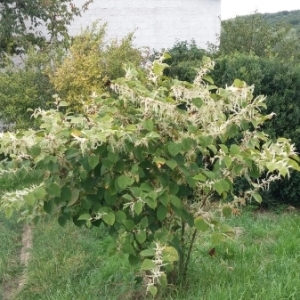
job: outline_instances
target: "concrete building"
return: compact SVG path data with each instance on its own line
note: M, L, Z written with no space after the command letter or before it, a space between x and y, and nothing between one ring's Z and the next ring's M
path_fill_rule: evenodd
M163 48L168 48L173 46L176 41L190 41L194 39L197 45L202 48L206 48L208 42L217 43L217 37L220 31L221 0L95 0L89 5L89 9L83 14L81 18L76 18L70 27L71 36L79 33L81 29L86 27L94 21L99 20L104 23L108 22L107 33L109 38L120 38L135 30L135 39L134 44L139 47L147 46L151 49L161 50ZM73 0L77 6L81 6L86 0Z

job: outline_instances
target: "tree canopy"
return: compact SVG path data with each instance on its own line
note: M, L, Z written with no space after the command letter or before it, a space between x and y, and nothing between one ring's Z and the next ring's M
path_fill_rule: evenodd
M74 16L80 15L81 11L86 9L91 0L89 0L81 7L75 6L72 0L0 0L0 9L1 13L0 24L0 52L3 57L3 53L13 54L17 54L25 50L30 45L37 45L41 47L47 41L56 41L68 35L67 25L71 22Z

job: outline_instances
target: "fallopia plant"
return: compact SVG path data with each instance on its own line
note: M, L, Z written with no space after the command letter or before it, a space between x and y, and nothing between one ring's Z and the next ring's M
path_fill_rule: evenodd
M286 139L271 140L260 128L262 124L274 116L260 113L265 107L265 96L253 97L253 87L239 80L235 80L232 86L221 88L215 86L208 73L213 67L213 62L208 58L204 58L203 65L192 84L163 76L163 71L167 66L162 60L169 57L165 53L162 58L154 61L143 73L128 64L125 77L109 82L106 92L99 95L94 93L81 114L61 112L68 103L56 96L56 109L46 110L38 109L33 112L33 117L38 119L41 125L39 130L0 133L0 152L7 158L1 163L0 176L25 176L33 172L41 173L41 181L17 191L10 191L2 194L1 207L8 217L16 210L22 218L36 221L46 214L55 215L62 226L69 220L80 226L104 226L113 238L112 250L128 254L130 264L139 266L147 291L155 297L159 287L165 287L172 279L185 280L194 244L205 234L210 236L213 244L234 236L234 229L224 223L235 207L250 201L263 201L259 190L268 188L269 183L289 175L292 169L299 170L298 159L294 146ZM249 187L236 195L234 187L236 178L245 178Z

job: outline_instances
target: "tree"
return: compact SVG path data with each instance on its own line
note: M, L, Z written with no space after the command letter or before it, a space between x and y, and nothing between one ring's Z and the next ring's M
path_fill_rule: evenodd
M219 243L234 235L233 229L225 223L224 218L230 215L234 207L252 200L262 202L259 189L267 188L269 183L289 175L291 169L300 170L294 148L287 139L269 140L268 135L260 131L260 126L274 115L263 116L260 111L266 106L264 96L253 97L253 88L236 79L233 85L224 89L211 85L212 79L206 75L213 65L209 58L204 58L203 66L192 84L169 78L162 74L166 66L161 59L153 62L146 75L140 73L132 66L127 66L125 77L112 81L106 93L92 95L92 102L86 105L83 114L64 114L59 111L67 103L57 98L57 108L46 111L39 109L34 112L33 116L40 119L41 125L39 130L13 133L1 133L0 152L11 159L1 163L0 176L24 176L34 170L44 174L41 182L18 191L3 193L0 205L8 217L16 210L21 210L23 217L36 220L45 213L56 215L61 226L71 219L76 225L89 227L103 225L114 238L112 249L128 254L130 264L139 264L148 292L155 296L159 287L165 287L168 280L177 283L185 279L197 233L210 234L212 244ZM234 180L238 177L243 177L249 182L249 189L242 195L234 195ZM212 205L212 200L219 200L219 206ZM258 181L262 173L266 176Z
M125 63L132 63L137 67L142 65L143 58L141 51L132 46L133 34L130 34L119 41L115 39L108 43L105 40L106 28L106 24L101 26L96 22L91 27L82 31L81 34L72 39L72 42L66 54L56 65L53 71L53 66L48 73L51 81L55 88L58 95L70 104L68 108L76 111L80 110L86 101L89 101L90 96L93 92L100 93L107 89L107 81L124 76L125 73L123 67Z
M246 17L237 17L234 19L223 21L220 39L220 50L221 54L231 54L237 52L239 53L252 54L262 57L276 57L279 59L286 61L288 57L290 59L296 58L299 59L299 49L300 47L299 40L294 31L288 23L276 23L275 25L271 25L265 21L261 14L256 13Z
M41 47L48 41L52 42L68 36L67 24L69 25L74 16L80 15L81 10L85 10L91 1L92 0L87 1L81 8L75 6L72 0L4 0L0 0L0 7L1 14L0 23L0 52L2 56L6 53L11 54L17 54L27 49L29 45L37 45Z

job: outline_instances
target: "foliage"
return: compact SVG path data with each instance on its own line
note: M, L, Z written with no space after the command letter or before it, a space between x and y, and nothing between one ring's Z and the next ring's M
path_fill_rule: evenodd
M258 13L265 22L274 27L277 25L284 24L290 24L299 34L300 16L300 10L296 10L292 11L282 11L274 13L264 13L262 14ZM246 18L244 19L250 18L253 16L251 15L247 15L245 16L241 16L241 18Z
M192 258L193 262L188 273L188 286L171 287L167 294L157 297L160 300L191 300L200 299L211 300L222 299L226 300L249 299L262 299L266 300L283 299L297 300L300 295L298 288L300 284L299 270L300 214L295 210L288 213L275 214L264 211L244 211L238 216L231 217L228 221L235 229L237 234L235 239L220 245L212 246L208 235L203 232L196 242ZM104 300L121 299L126 300L145 299L144 295L135 289L133 268L129 267L126 256L110 256L106 251L111 239L105 232L105 228L90 230L83 228L75 228L70 224L66 225L62 231L54 221L43 222L33 228L33 247L29 264L26 283L16 300L62 299L67 300L75 299ZM13 262L17 261L18 251L14 251L20 238L14 238L17 232L16 228L10 226L12 220L5 220L3 215L1 233L4 237L4 242L0 244L0 254L3 247L4 264L11 257ZM11 268L4 268L3 278L10 280L10 284L15 283ZM215 247L215 256L210 256L208 251ZM1 299L8 299L3 295Z
M141 52L132 46L133 35L131 33L120 41L114 40L109 44L105 41L105 33L106 25L98 27L95 23L91 29L87 28L78 36L73 39L70 47L62 62L58 63L54 71L50 71L50 78L59 96L70 104L73 110L80 110L85 102L89 100L92 92L101 93L105 90L110 80L115 79L124 75L123 64L130 62L138 67L142 62L142 56Z
M80 15L81 10L85 10L91 1L87 1L81 8L75 6L72 0L21 0L2 0L0 3L1 16L0 21L0 53L2 56L5 52L9 54L17 54L21 51L27 50L28 46L37 45L43 48L47 42L46 37L50 42L65 41L68 36L67 24L68 26L74 17Z
M222 22L222 27L220 39L220 45L219 49L222 54L231 54L235 52L249 54L251 53L261 57L276 57L280 60L295 59L299 60L299 52L300 48L299 39L295 32L289 24L283 23L272 25L266 22L260 14L255 14L245 17L237 17L234 19L227 20Z
M1 134L0 151L10 157L11 161L2 163L0 175L5 176L9 173L19 176L35 170L43 170L44 178L42 183L2 195L1 207L8 217L16 210L22 210L24 217L37 218L45 213L58 215L58 221L62 226L70 219L77 225L96 226L103 224L114 239L111 251L121 251L129 255L129 263L138 265L149 293L155 296L159 285L163 288L169 282L177 283L176 278L184 281L197 233L210 234L212 244L219 244L234 234L234 230L223 222L230 215L234 206L253 200L262 202L259 190L284 176L289 176L291 169L299 170L294 147L284 138L270 142L267 135L260 131L260 126L273 115L264 116L259 111L265 107L264 96L253 97L253 88L238 80L224 89L207 83L213 80L206 75L213 65L210 59L204 57L203 66L192 84L163 76L163 71L166 66L161 59L153 62L147 73L147 77L140 75L133 66L127 66L125 77L112 82L107 92L94 97L90 104L85 105L83 114L64 114L59 111L59 105L66 105L59 101L57 109L35 111L34 117L41 119L40 130ZM233 195L233 183L237 176L244 176L249 183L249 189L242 195ZM211 201L222 198L225 202L214 206ZM257 180L265 172L265 178ZM232 199L232 203L226 203L227 199Z
M170 66L164 70L165 75L173 78L177 78L182 81L192 82L196 76L199 68L201 64L203 56L207 53L203 49L199 49L194 40L189 43L185 41L178 42L170 49L168 49L168 53L169 53L171 57L165 61Z
M299 94L300 88L299 65L290 63L283 63L275 58L264 58L253 55L240 54L236 54L224 56L217 59L216 65L211 75L215 79L217 85L224 85L229 84L236 78L240 78L255 85L254 96L262 94L266 96L267 109L266 113L274 112L276 117L267 122L263 127L272 138L284 137L293 140L298 153L300 150L300 140L299 136L300 126ZM271 184L270 190L266 195L270 204L279 203L291 203L294 205L299 205L299 188L300 179L298 173L293 172L291 177L275 184Z
M27 109L34 109L39 107L45 109L50 106L47 103L53 103L54 86L49 82L49 77L45 72L45 68L50 62L51 58L49 52L38 51L32 48L28 52L28 54L24 60L24 66L21 68L12 64L8 65L0 74L0 97L1 109L0 116L1 122L8 126L12 126L16 128L27 128L34 125L35 119L30 118L31 114Z

